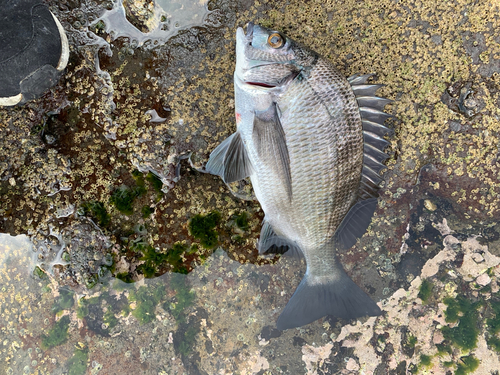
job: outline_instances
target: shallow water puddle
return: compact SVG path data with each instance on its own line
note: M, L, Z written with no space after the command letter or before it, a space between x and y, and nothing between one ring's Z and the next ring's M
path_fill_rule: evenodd
M126 11L121 1L116 2L113 9L107 11L92 24L94 25L101 21L104 22L106 32L110 34L113 40L119 37L127 37L131 40L137 41L138 46L142 45L147 41L152 41L155 45L162 44L175 35L181 30L196 26L203 26L206 17L210 12L208 9L206 0L195 1L177 0L157 0L154 9L154 13L150 18L150 23L155 26L151 31L145 33L136 28L126 17Z

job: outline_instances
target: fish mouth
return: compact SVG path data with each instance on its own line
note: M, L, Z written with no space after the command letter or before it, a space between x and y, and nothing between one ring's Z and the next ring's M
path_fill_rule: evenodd
M261 87L266 88L273 88L277 86L273 85L272 85L260 82L248 82L247 80L246 84L253 86Z
M254 24L253 22L249 22L245 27L245 36L249 39L253 37Z

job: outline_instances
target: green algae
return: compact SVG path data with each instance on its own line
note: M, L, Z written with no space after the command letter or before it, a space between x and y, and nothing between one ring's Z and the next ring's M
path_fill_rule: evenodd
M174 302L166 301L163 308L171 313L178 325L177 335L175 348L180 355L187 356L191 352L196 341L196 335L200 332L200 327L199 323L187 322L187 314L186 310L192 305L196 297L195 293L190 288L185 276L178 274L173 274L170 280L170 286L176 293Z
M498 337L495 336L487 338L487 344L491 347L498 352L500 352L500 340Z
M424 279L421 284L419 290L418 296L417 297L421 299L425 305L428 301L429 297L431 296L433 287L433 283L432 283L426 279Z
M88 349L87 348L83 349L75 349L73 355L66 363L68 370L68 375L84 375L87 369L88 353Z
M486 319L486 323L488 328L488 333L487 344L493 348L500 353L500 338L497 336L500 331L500 301L491 301L490 305L493 311L494 317Z
M420 357L420 364L426 367L429 367L431 365L432 361L432 356L426 355L425 354L421 354Z
M192 236L199 240L202 246L208 249L213 249L218 243L218 233L213 229L221 222L221 215L218 211L214 211L206 215L202 215L200 214L196 215L190 220L189 225L190 232Z
M160 178L155 174L151 172L149 172L146 176L146 182L147 180L160 197L163 195L163 191L162 190L163 184Z
M111 218L105 207L103 203L98 201L91 201L87 202L83 202L80 207L82 215L89 216L95 220L96 220L100 227L106 227L110 224Z
M68 337L68 332L70 320L69 315L65 315L59 319L49 331L48 335L42 335L42 341L41 346L45 349L49 349L54 347L60 345L66 341Z
M61 311L70 309L74 304L74 292L66 288L60 288L59 291L59 295L55 301L52 310L56 314Z
M417 337L410 334L407 339L407 343L410 348L414 348L417 342Z
M141 208L142 217L145 218L145 219L149 217L154 213L154 209L147 205L146 205Z
M42 270L39 266L35 266L34 270L33 271L33 275L39 278L39 279L43 279L47 278L47 276L44 270Z
M89 298L83 297L78 300L78 306L76 311L77 313L77 317L80 319L84 319L89 313L89 305L93 305L99 303L100 299L97 295L96 297L93 297Z
M172 272L187 274L187 269L183 264L182 255L189 249L186 245L179 243L175 243L172 247L165 252L159 252L149 244L139 243L133 246L133 251L139 251L144 255L138 259L145 261L143 264L139 265L137 269L141 271L146 278L152 278L159 272L159 268L166 263L170 264L172 267Z
M439 355L450 354L450 356L453 352L453 351L450 345L442 344L436 344L436 348L438 349L438 353Z
M141 324L145 324L149 323L155 319L155 314L154 314L156 307L160 302L165 295L165 287L161 284L155 287L149 286L141 286L137 289L130 291L129 301L136 302L136 308L132 310L132 314Z
M193 304L195 297L195 293L191 290L186 282L186 278L179 274L173 274L170 283L170 287L176 291L176 303L168 303L164 306L166 310L169 310L172 315L175 319L178 324L185 323L186 317L184 311Z
M456 299L452 298L447 298L443 300L447 307L445 311L445 321L451 323L458 322L458 325L452 328L445 326L441 328L441 330L445 339L459 347L466 350L470 350L476 347L477 340L479 333L477 309L483 304L481 301L477 302L468 301L464 296L457 296Z
M200 330L198 326L192 325L188 325L186 329L182 333L181 341L179 343L177 347L178 352L182 355L186 356L190 354L196 341L196 336Z
M242 230L247 231L249 228L249 217L247 212L242 212L236 217L235 221L237 226Z
M110 198L110 202L114 205L117 210L127 215L132 215L134 211L133 206L134 200L142 195L146 192L144 186L139 186L131 187L123 186L118 188L113 191Z
M474 371L478 368L479 364L479 360L471 355L465 357L461 357L458 363L457 364L457 368L455 374L456 375L466 375Z
M126 272L121 272L123 273L117 273L115 277L120 280L124 282L125 283L133 283L134 281L130 273Z
M112 310L113 309L108 309L104 315L103 320L104 323L106 324L108 329L112 329L113 328L118 324L118 320L115 316Z

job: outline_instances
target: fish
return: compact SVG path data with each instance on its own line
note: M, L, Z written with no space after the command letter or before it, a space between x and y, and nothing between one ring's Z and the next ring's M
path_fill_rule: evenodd
M286 252L304 257L307 265L305 275L276 321L277 328L283 330L306 325L328 315L346 319L381 315L381 308L347 275L336 254L350 248L365 233L377 206L378 191L383 180L379 173L385 167L384 162L389 156L384 150L389 143L384 136L391 132L384 124L391 115L384 112L384 106L392 101L375 95L382 85L368 83L372 74L343 76L330 61L280 32L249 22L245 31L240 26L236 33L236 65L234 77L236 132L220 143L211 153L205 167L207 172L220 176L226 184L250 178L254 193L265 214L258 244L259 254Z

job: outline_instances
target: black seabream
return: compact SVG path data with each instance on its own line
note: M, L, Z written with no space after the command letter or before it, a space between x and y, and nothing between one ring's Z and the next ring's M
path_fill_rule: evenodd
M382 111L388 100L374 95L381 85L367 84L370 75L356 75L346 79L329 61L278 32L250 23L245 33L241 27L237 31L236 52L237 60L234 78L237 131L224 141L211 153L206 170L221 177L227 183L250 177L256 196L265 212L265 216L259 242L259 252L264 253L286 247L288 251L304 255L307 265L305 276L278 319L277 327L282 330L307 324L327 315L348 319L380 315L381 311L375 302L350 279L337 259L336 254L350 248L366 231L376 207L379 187L383 179L378 175L388 154L382 151L388 143L383 137L390 131L382 124L390 116Z

